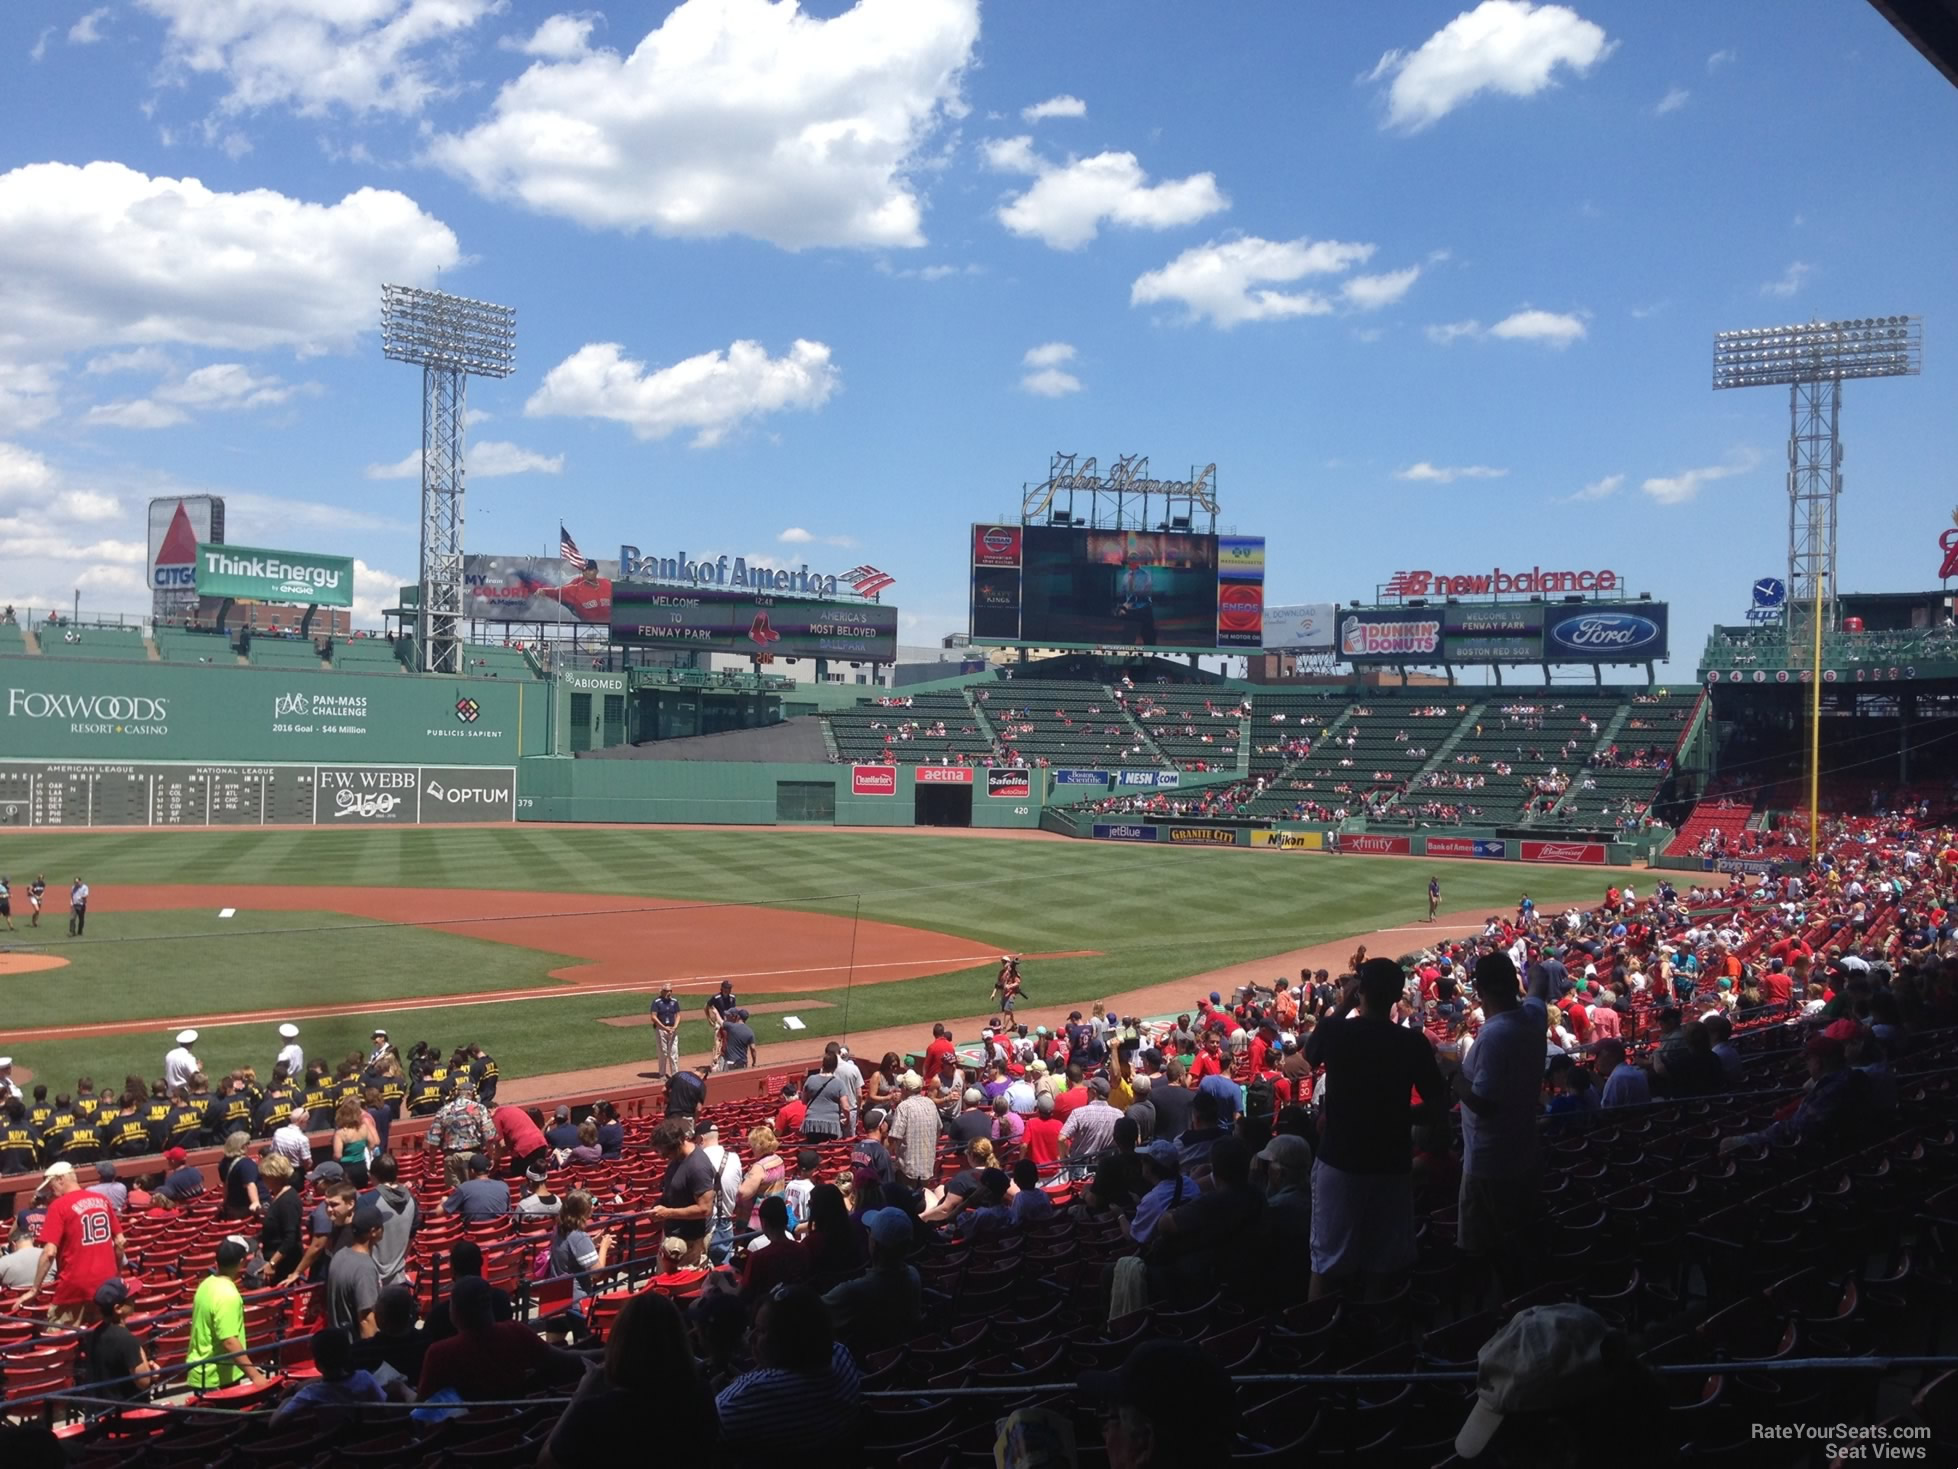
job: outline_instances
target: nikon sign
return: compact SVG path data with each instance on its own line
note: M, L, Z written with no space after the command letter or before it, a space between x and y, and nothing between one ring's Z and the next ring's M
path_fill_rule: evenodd
M349 607L353 604L353 561L349 558L236 546L199 543L194 583L199 596L271 603Z

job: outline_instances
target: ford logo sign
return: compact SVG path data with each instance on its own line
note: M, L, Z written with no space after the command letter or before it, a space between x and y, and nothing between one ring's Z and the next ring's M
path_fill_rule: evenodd
M1548 638L1555 648L1588 658L1656 652L1664 642L1662 625L1650 618L1630 613L1598 612L1569 617L1552 625Z

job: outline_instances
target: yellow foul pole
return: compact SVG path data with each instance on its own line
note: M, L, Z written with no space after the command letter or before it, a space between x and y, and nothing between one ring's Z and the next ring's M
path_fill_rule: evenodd
M1819 791L1821 767L1820 745L1821 723L1821 695L1823 680L1823 574L1814 575L1812 607L1813 640L1810 687L1809 792L1809 859L1814 863L1819 849Z

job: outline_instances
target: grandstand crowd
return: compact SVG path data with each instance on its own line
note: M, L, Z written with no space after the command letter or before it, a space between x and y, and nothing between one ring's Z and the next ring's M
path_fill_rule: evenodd
M186 1031L157 1079L20 1094L5 1066L1 1171L46 1170L17 1200L0 1277L0 1354L10 1415L61 1423L81 1463L324 1462L576 1463L632 1440L705 1463L981 1463L1121 1466L1268 1460L1342 1449L1369 1463L1628 1464L1691 1446L1762 1464L1758 1422L1887 1422L1951 1439L1951 1381L1847 1372L1773 1376L1776 1361L1937 1347L1958 1239L1957 844L1905 815L1832 820L1815 864L1695 885L1610 883L1595 906L1547 913L1530 901L1421 949L1197 996L1184 1014L1148 1020L1091 1007L1044 1026L1007 1013L963 1044L939 1024L916 1054L858 1058L833 1041L813 1069L768 1077L764 1096L709 1104L701 1075L683 1071L646 1116L599 1104L540 1111L495 1102L496 1064L476 1048L396 1054L388 1036L336 1067L308 1061L290 1033L262 1088L248 1065L213 1085ZM418 1147L390 1147L391 1127L429 1116ZM188 1151L222 1146L214 1184ZM162 1153L164 1167L120 1172L116 1159ZM184 1413L134 1415L148 1399L189 1405Z

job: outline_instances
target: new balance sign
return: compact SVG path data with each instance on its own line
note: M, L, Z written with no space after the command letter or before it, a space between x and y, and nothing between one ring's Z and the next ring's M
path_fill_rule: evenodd
M853 765L852 770L852 794L858 796L895 795L897 787L897 767L884 765Z
M1606 860L1606 846L1601 843L1534 841L1525 840L1520 843L1521 859L1528 862L1602 865Z

